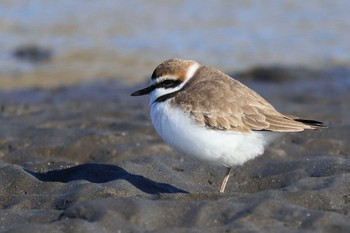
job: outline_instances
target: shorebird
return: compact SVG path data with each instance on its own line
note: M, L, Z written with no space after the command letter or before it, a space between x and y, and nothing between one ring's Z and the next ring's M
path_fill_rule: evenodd
M225 175L220 188L220 192L224 192L232 167L243 164L247 161L263 154L265 148L274 140L284 133L318 129L324 127L323 123L315 120L311 120L284 114L278 111L268 102L253 90L217 69L202 65L192 60L175 59L165 61L156 67L152 75L150 85L143 89L133 92L132 96L150 95L150 112L153 125L160 136L173 148L179 152L206 163L222 166L226 168Z

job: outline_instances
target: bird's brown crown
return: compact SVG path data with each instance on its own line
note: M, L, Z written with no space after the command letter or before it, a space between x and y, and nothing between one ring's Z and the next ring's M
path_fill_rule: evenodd
M193 64L197 64L198 63L192 60L186 60L177 58L173 58L163 62L163 63L157 66L153 73L151 77L152 80L155 80L160 77L166 78L167 77L174 79L179 79L177 80L183 81L187 78L187 74L189 69Z

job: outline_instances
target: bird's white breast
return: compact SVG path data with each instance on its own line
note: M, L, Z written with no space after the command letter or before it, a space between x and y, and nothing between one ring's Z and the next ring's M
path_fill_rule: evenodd
M172 147L179 152L207 163L214 164L222 166L231 167L235 165L242 164L248 160L260 155L264 152L264 147L276 136L272 133L263 131L248 133L242 133L230 131L216 130L200 126L196 124L195 120L191 118L189 114L182 111L181 109L170 104L171 99L162 102L151 104L151 118L154 126L161 137Z

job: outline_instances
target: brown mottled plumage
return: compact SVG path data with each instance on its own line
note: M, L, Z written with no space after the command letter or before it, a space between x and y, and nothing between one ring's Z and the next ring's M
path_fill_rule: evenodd
M238 131L247 133L253 130L265 130L277 132L297 132L306 129L315 129L322 126L316 122L312 120L313 124L302 123L303 120L295 117L293 118L279 112L261 96L238 81L233 79L220 71L216 69L204 66L201 66L192 78L186 84L181 91L176 94L173 103L179 106L185 111L190 113L200 125L216 129Z

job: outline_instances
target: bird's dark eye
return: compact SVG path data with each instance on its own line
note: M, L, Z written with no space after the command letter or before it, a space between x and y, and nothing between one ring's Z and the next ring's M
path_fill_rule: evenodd
M156 83L156 88L165 88L165 89L169 88L173 88L181 84L182 81L178 80L166 79L168 80L163 80L163 81L157 84Z
M163 87L172 87L174 83L174 80L165 80L161 83L165 86Z

